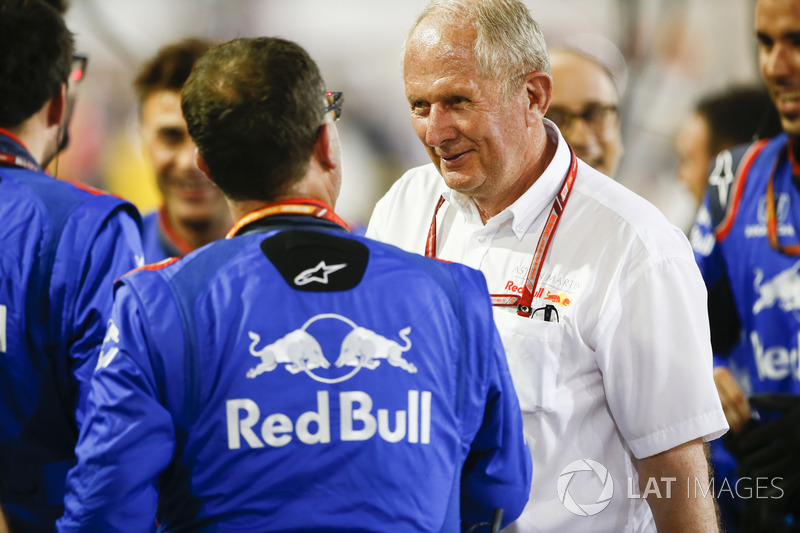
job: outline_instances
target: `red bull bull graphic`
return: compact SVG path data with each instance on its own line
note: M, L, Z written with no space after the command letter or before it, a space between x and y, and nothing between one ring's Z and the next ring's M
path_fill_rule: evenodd
M777 304L782 311L795 313L795 318L798 318L796 313L800 308L800 264L800 260L791 267L779 273L767 281L763 281L764 273L760 268L755 268L754 288L758 296L753 306L753 314L757 314L766 309L772 308Z
M375 370L384 359L392 366L402 369L410 373L417 373L417 367L403 356L412 346L409 336L411 332L411 327L402 328L398 333L404 344L403 345L378 333L358 325L346 317L331 312L314 316L300 328L291 332L259 349L255 348L261 341L260 335L252 331L248 332L251 342L248 353L262 360L258 365L248 370L247 377L254 378L264 373L274 371L280 363L292 374L303 372L316 381L324 383L335 383L347 380L363 368ZM346 366L355 367L348 374L334 378L327 378L312 372L317 368L327 369L331 367L329 360L325 357L318 341L307 331L310 326L320 320L339 320L352 329L343 339L335 366L339 368Z
M571 301L567 294L564 293L554 294L547 290L547 294L542 298L545 300L557 305L564 307L569 306Z

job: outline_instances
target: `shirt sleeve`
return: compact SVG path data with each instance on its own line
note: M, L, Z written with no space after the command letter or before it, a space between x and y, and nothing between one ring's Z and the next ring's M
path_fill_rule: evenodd
M696 266L687 252L686 256L673 256L650 262L629 284L612 290L610 298L616 311L603 313L596 356L601 371L609 405L619 428L636 458L648 457L701 437L708 441L722 435L728 428L714 383L712 372L712 358L706 309L706 291Z
M158 356L149 343L146 322L135 294L123 283L117 290L114 306L97 368L92 378L85 419L76 449L77 465L68 473L65 513L58 523L59 531L95 531L138 532L151 530L154 522L158 495L156 483L158 476L170 463L176 446L175 432L171 417L159 397L159 380L151 362Z
M470 280L459 283L467 301L467 330L465 334L471 347L467 352L472 361L485 362L474 377L472 404L468 409L472 416L466 426L477 426L462 471L461 513L464 525L490 521L495 509L503 508L503 527L520 516L529 496L532 469L530 451L525 441L520 408L508 368L501 339L494 323L487 287L482 275L476 272Z
M67 321L67 327L72 329L64 334L70 341L69 349L73 375L78 384L79 394L75 413L79 428L82 422L91 377L97 363L98 350L103 341L112 304L114 282L126 273L139 266L143 258L141 239L137 223L127 211L119 208L104 222L90 246L82 270L77 273L79 277L73 298L75 302L71 319ZM78 239L86 237L78 235Z

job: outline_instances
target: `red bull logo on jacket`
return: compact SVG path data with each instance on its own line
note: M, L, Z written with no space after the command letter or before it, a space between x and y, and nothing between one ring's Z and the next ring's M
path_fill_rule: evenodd
M281 413L268 414L262 421L260 408L255 401L246 398L226 400L227 440L229 449L241 449L244 443L251 448L282 447L295 440L307 445L331 443L330 396L329 391L317 391L317 409L304 412L293 421L288 415ZM370 395L362 391L346 391L338 393L339 413L339 441L365 441L377 435L386 442L395 443L405 440L410 443L429 444L431 429L431 406L432 394L428 391L408 390L407 410L397 410L392 418L388 409L378 409L373 415L373 401Z
M412 346L410 339L411 327L405 327L398 332L398 337L403 341L402 345L396 341L356 324L352 320L337 314L329 313L314 316L301 327L266 345L259 349L255 349L261 341L260 335L252 331L248 333L251 340L249 351L252 356L260 358L261 362L247 372L247 378L254 378L265 372L271 372L281 364L293 375L302 371L316 381L327 383L339 382L350 378L363 368L375 370L384 360L390 365L412 373L417 373L417 367L403 356ZM327 369L332 366L325 356L319 342L306 330L314 323L321 320L338 320L350 326L351 330L343 339L338 356L335 361L335 367L352 366L354 370L343 376L329 378L319 375L313 371L320 368Z

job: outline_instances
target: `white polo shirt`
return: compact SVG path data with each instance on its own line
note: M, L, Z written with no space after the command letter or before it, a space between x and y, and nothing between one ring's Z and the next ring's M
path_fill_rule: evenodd
M728 429L712 377L712 362L705 287L686 238L654 206L579 160L576 181L545 260L533 306L555 305L559 316L558 323L518 317L514 308L495 307L495 319L506 349L509 366L519 399L533 460L533 483L528 507L509 531L655 531L651 510L641 496L633 458L646 458L697 438L716 439ZM543 225L568 169L570 157L566 142L553 124L545 120L550 139L559 142L554 158L544 173L513 205L483 224L471 199L448 188L433 164L409 170L376 205L366 235L417 253L424 253L427 234L439 195L446 199L437 216L437 257L482 270L492 294L521 293Z

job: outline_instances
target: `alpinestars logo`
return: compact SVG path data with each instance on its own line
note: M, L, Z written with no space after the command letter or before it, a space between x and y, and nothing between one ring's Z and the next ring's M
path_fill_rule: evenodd
M348 264L329 265L331 266L326 265L323 259L315 267L307 269L298 274L294 279L294 283L299 286L303 286L313 282L328 284L328 276L333 273L346 267Z
M392 366L400 368L410 373L417 373L417 367L404 358L403 354L411 348L410 333L412 328L408 327L399 330L398 335L404 342L404 346L380 334L358 325L346 317L332 313L315 315L301 327L258 349L258 345L261 341L260 335L252 331L247 332L252 342L249 348L250 354L261 359L261 363L247 371L247 378L253 378L265 372L271 372L280 364L284 364L287 371L293 374L303 372L316 381L324 383L336 383L349 379L363 368L374 370L384 360ZM354 369L341 377L329 378L319 375L313 371L320 368L328 369L332 366L325 356L319 343L307 330L311 325L320 320L339 320L352 329L342 340L339 354L334 364L338 368L351 365Z

